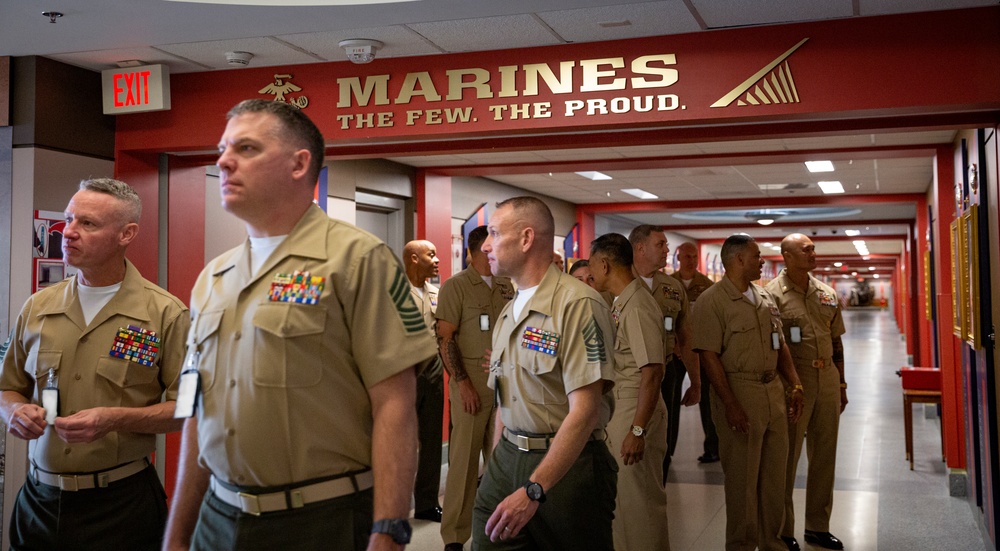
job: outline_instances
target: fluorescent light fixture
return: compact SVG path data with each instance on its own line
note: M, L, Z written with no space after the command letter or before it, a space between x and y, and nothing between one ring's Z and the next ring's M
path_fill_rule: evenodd
M845 235L849 237L853 237L858 236L861 234L860 230L848 229L849 230L845 230Z
M869 266L868 269L870 271L875 271L876 269L877 268L873 266Z
M806 161L805 164L807 168L811 173L826 172L832 172L835 170L833 165L831 161L827 160L823 160L821 161Z
M592 180L611 180L612 177L600 172L594 171L585 171L583 172L576 172L576 174L585 178Z
M640 199L657 199L658 196L640 189L636 188L631 188L627 189L621 189L621 191L628 194L636 197Z
M836 267L840 267L844 264L841 262L835 262L834 265Z
M845 191L841 182L839 181L818 181L817 184L825 194L829 194L844 193Z
M766 226L773 224L775 220L771 218L757 218L756 221L759 225Z
M874 274L873 273L873 278L878 279L880 277L878 273Z

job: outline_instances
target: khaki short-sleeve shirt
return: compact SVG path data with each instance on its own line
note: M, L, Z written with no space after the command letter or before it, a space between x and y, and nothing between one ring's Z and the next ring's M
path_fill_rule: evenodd
M32 295L21 310L10 336L0 375L0 390L17 392L40 406L40 391L48 382L49 373L53 372L58 378L60 417L95 407L144 407L158 404L165 392L167 401L176 399L177 383L184 356L184 341L190 322L187 309L181 301L145 279L131 263L126 260L126 273L120 289L87 325L79 301L77 277L72 277ZM29 442L29 457L42 470L61 473L86 472L104 470L150 455L155 449L156 435L115 431L91 443L66 443L50 428L39 438Z
M636 278L627 286L616 300L612 309L612 317L616 325L615 350L616 396L633 398L637 397L641 379L640 368L650 364L662 364L664 356L663 349L663 331L661 310L640 279Z
M811 366L814 360L832 361L832 339L844 334L845 330L838 297L834 289L820 281L810 274L808 288L803 290L795 286L783 269L778 277L769 282L765 288L772 296L781 314L784 336L796 366ZM793 327L799 327L800 342L795 342L792 333Z
M501 310L514 295L514 290L508 277L493 277L491 288L474 268L470 266L444 283L441 287L436 315L437 319L447 321L458 328L456 342L462 354L464 367L467 371L481 370L484 352L492 346L492 333Z
M663 345L665 353L664 358L668 358L673 355L676 342L676 336L682 325L688 322L689 304L686 292L682 284L671 276L659 271L654 271L652 279L652 287L645 287L645 281L641 280L643 285L652 295L661 310L660 324L664 331L664 338Z
M604 398L595 437L604 429L611 416L614 402L610 391L614 382L613 322L607 305L592 288L550 265L534 294L524 307L519 317L514 317L512 301L507 304L500 315L493 336L491 371L488 384L499 396L499 410L504 426L514 431L538 434L556 433L569 412L568 394L577 389L601 380L605 381Z
M713 285L713 281L705 275L696 271L688 285L685 287L689 301L693 305L704 291ZM670 276L683 284L680 272L675 272Z
M383 242L356 227L330 218L313 205L255 274L250 274L249 242L217 257L202 271L191 294L193 319L189 340L189 354L196 354L203 392L198 414L199 462L221 480L243 486L279 486L371 467L372 410L367 389L383 380L434 356L437 348L410 293L410 285L397 258Z
M429 282L425 281L422 288L413 287L411 283L410 292L412 297L423 317L424 321L429 333L432 337L436 338L435 328L438 303L439 288ZM424 365L421 370L420 376L432 381L439 381L443 375L443 363L437 359Z
M780 314L770 294L758 285L750 284L756 298L756 304L751 303L736 287L729 278L723 278L702 294L693 313L693 330L692 349L712 351L718 354L726 372L755 373L776 369L779 349L774 348L774 339L776 334L779 348L783 341Z

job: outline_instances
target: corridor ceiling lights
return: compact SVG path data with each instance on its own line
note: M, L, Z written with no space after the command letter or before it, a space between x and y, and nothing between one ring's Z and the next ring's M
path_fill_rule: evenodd
M640 189L636 188L631 188L627 189L621 189L621 191L625 193L636 197L640 199L646 200L651 199L657 199L658 196Z
M825 194L831 194L844 193L845 191L841 182L839 181L818 181L817 184Z
M853 243L858 253L862 256L866 256L871 255L869 251L864 240L854 240Z
M848 229L849 230L845 230L845 235L849 237L853 237L858 236L862 233L858 230Z
M601 180L612 180L612 177L603 173L595 171L585 171L581 172L576 172L576 174L580 176L594 181Z
M761 211L752 211L745 214L746 218L755 222L763 226L767 226L772 224L777 220L786 215L786 213L781 211L772 211L768 209Z
M804 163L809 171L812 173L825 172L832 172L835 170L833 165L831 161L827 160L823 160L821 161L807 161Z

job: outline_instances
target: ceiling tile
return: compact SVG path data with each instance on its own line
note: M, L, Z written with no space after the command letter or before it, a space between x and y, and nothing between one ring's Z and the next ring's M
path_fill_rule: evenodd
M701 31L699 24L682 2L670 1L660 1L558 11L539 12L539 17L564 39L570 42L592 42L648 36L694 32Z
M738 26L756 25L848 17L853 16L852 0L828 0L821 2L804 2L800 0L770 0L766 1L754 0L689 0L710 28L720 28Z
M225 57L226 52L243 51L252 53L255 57L249 62L249 67L283 66L292 64L315 63L317 59L279 42L265 37L191 43L169 44L158 47L170 53L216 69L227 69L242 68L242 66L233 66L228 64Z
M864 16L871 15L891 14L921 11L927 11L965 8L997 4L995 0L907 0L903 3L899 0L860 0L860 15Z
M546 27L538 23L530 14L449 21L442 21L408 24L411 28L447 52L456 52L494 50L510 48L514 45L521 47L533 47L559 44L560 42ZM516 42L512 40L513 35L517 37Z
M278 38L330 61L341 61L346 59L346 54L339 45L340 41L352 38L363 38L381 41L385 44L377 53L377 58L387 58L420 55L440 54L439 50L405 26L396 26L380 27L282 35Z
M162 64L167 66L172 74L203 71L209 70L204 66L176 56L154 47L129 48L69 53L46 56L61 62L95 71L117 68L116 61L139 60L146 64Z

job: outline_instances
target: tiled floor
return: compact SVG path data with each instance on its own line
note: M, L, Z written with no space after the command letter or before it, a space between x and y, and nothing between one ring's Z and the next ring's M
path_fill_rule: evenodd
M942 460L938 417L926 418L923 405L914 406L914 472L905 459L901 386L895 371L906 363L905 346L888 312L873 310L855 310L844 313L848 332L845 338L850 403L842 416L833 514L831 529L851 551L980 551L993 548L985 547L966 498L949 497L947 470ZM724 549L725 511L720 464L702 465L695 460L701 452L702 434L697 407L682 409L680 436L668 479L668 513L672 551L704 551ZM444 549L436 524L414 520L414 540L409 549L423 551ZM819 549L802 541L806 461L803 455L794 495L799 523L796 532L803 549Z

